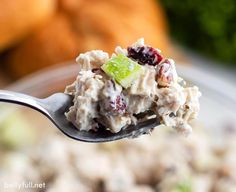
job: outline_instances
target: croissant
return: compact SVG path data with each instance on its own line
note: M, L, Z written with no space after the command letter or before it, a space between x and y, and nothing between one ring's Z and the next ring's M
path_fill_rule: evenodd
M54 14L45 24L40 27L33 33L21 42L14 48L7 53L5 63L6 67L10 72L14 78L18 78L39 69L58 63L72 60L81 52L85 52L89 50L100 49L111 53L117 44L125 47L140 37L144 37L147 43L159 48L168 54L169 43L167 26L164 13L159 3L154 0L97 0L57 0L57 9Z

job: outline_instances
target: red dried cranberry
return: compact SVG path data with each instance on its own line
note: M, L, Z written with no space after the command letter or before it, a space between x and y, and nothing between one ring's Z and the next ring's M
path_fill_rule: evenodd
M104 100L105 104L104 108L108 111L112 112L113 113L124 114L126 111L127 106L126 103L123 93L118 90L117 85L113 80L109 80L106 85L109 93L109 97L108 97Z
M159 85L164 86L165 86L171 83L172 80L173 82L173 74L171 64L169 60L167 58L165 61L160 64L157 70L157 80Z
M122 92L120 96L119 94L114 101L110 101L110 106L112 110L112 111L116 112L120 114L124 114L126 112L126 108L127 106L123 95Z
M163 58L156 49L153 48L148 46L141 46L137 47L129 47L127 48L128 52L128 57L136 61L140 64L144 65L146 64L150 65L155 66L159 64Z

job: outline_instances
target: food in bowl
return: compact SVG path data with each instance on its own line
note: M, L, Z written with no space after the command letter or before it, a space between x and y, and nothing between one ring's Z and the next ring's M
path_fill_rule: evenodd
M8 152L1 156L0 191L4 190L4 183L8 184L15 183L19 184L32 182L32 184L43 184L44 188L40 188L21 189L24 191L29 190L33 192L43 191L48 192L83 191L84 192L121 192L125 191L132 192L232 192L236 191L236 168L235 164L236 152L236 144L235 140L236 132L226 133L222 134L222 145L214 144L213 135L208 135L200 125L197 125L195 133L190 135L188 138L179 137L167 128L154 131L152 137L144 137L133 140L122 140L115 142L98 144L80 143L69 140L55 132L50 134L47 133L36 146L32 146L27 150L21 150L12 152ZM11 191L18 191L15 187ZM10 191L9 187L5 191Z
M196 86L190 87L186 87L183 79L178 76L175 67L175 62L171 59L165 58L161 55L161 51L150 46L144 44L144 39L139 39L137 42L125 49L117 47L111 57L107 53L100 50L94 50L79 55L76 60L81 67L78 75L74 83L66 87L65 92L73 96L73 105L66 114L67 119L73 123L79 130L84 131L106 129L114 133L116 133L132 124L136 124L139 120L137 116L142 113L152 112L155 118L160 119L160 123L172 127L181 133L188 135L192 129L188 122L197 117L199 110L199 98L201 94Z

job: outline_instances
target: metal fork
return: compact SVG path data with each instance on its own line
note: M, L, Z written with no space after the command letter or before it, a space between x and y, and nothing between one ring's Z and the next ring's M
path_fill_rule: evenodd
M149 119L142 122L140 122L135 125L130 125L124 129L117 133L112 133L109 131L104 129L100 129L97 131L80 131L71 123L67 120L64 114L69 108L73 104L72 100L73 100L72 96L62 93L56 93L46 98L42 99L36 98L25 94L9 91L4 90L0 90L0 102L13 103L29 107L41 113L47 117L60 131L69 137L76 140L87 142L104 142L113 141L125 138L133 138L143 134L149 133L152 129L160 124L160 122L158 118Z

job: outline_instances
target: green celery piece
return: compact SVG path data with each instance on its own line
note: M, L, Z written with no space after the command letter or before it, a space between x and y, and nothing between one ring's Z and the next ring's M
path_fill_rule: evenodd
M105 73L117 81L122 87L126 88L130 87L133 81L138 78L138 77L143 71L143 67L136 62L130 59L124 55L122 54L118 54L118 55L110 59L109 61L102 65L102 67L101 67Z
M171 192L191 192L192 190L192 183L190 179L186 179L184 180L183 180L176 184L175 190L174 188Z

